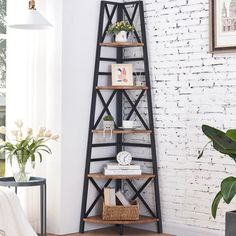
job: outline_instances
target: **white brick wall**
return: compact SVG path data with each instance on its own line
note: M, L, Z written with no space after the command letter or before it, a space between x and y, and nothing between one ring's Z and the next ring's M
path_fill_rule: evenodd
M235 202L229 206L221 203L216 220L211 217L210 209L212 201L219 188L220 183L225 176L235 175L236 171L235 163L227 157L223 157L211 148L206 151L204 156L201 160L197 160L197 154L207 141L201 130L201 125L205 123L223 129L236 128L236 54L227 54L214 56L208 53L209 48L208 37L208 0L146 0L144 5L148 44L153 100L156 140L158 159L162 211L164 225L178 224L184 228L189 227L202 230L198 235L210 235L210 230L217 230L211 235L223 235L225 210L236 209ZM152 202L152 195L151 190L144 193ZM191 234L178 231L179 236L191 236ZM139 150L141 156L145 155L145 151ZM128 50L125 55L131 55ZM135 149L136 154L139 149ZM167 232L170 228L166 227Z

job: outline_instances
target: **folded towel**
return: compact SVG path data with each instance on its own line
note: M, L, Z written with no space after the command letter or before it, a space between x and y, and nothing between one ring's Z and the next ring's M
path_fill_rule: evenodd
M6 188L0 188L0 236L37 236L37 235L32 228L27 219L20 204L19 200L16 194L12 191Z

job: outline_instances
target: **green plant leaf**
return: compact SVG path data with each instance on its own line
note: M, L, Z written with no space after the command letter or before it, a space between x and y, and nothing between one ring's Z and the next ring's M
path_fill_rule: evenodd
M216 218L216 215L218 207L220 201L223 197L221 192L222 191L218 192L214 199L212 203L211 210L211 211L213 218Z
M233 140L235 143L236 141L236 129L233 129L229 130L226 132L226 136Z
M236 142L234 142L231 138L227 137L225 133L219 130L214 128L207 125L203 125L202 128L203 133L214 142L218 144L222 149L231 150L232 153L232 150L236 150Z
M236 178L231 176L232 177L229 177L223 180L221 184L221 192L224 200L228 205L235 196L236 194Z
M223 154L229 155L236 163L236 150L226 150L224 149L219 145L215 142L213 142L213 146L215 149L216 150Z

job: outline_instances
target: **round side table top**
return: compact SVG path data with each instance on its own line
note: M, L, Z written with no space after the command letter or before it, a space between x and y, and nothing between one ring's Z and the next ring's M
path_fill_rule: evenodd
M15 177L1 177L0 180L0 186L14 186L18 187L19 186L35 186L42 185L46 184L46 180L45 178L37 177L30 177L30 180L27 182L16 182L14 178Z

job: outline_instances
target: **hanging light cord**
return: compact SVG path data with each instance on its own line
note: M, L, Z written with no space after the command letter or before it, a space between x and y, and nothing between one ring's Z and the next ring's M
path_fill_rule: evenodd
M29 3L29 9L32 10L36 10L35 5L35 1L34 0L30 0Z

